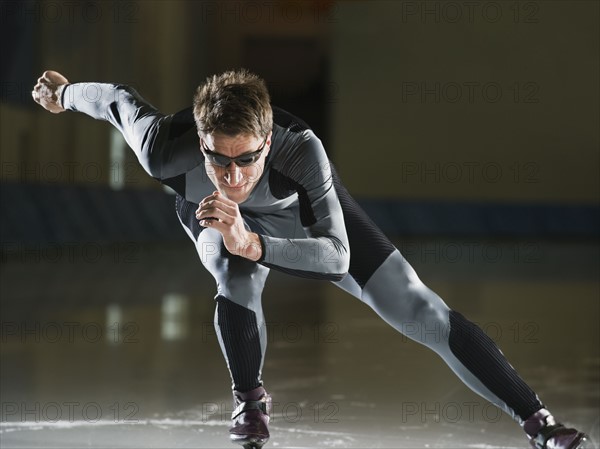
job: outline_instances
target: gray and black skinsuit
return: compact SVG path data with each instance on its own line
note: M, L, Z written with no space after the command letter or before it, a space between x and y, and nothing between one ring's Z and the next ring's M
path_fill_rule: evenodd
M235 391L248 391L261 385L261 373L266 347L266 326L261 304L261 294L271 268L297 276L329 280L367 304L389 324L399 331L418 328L423 332L410 332L410 337L435 351L471 389L499 407L520 423L543 407L538 397L518 375L495 344L482 330L446 305L440 297L424 285L408 262L363 211L343 186L329 161L321 142L304 122L280 109L274 107L274 123L271 148L261 177L248 199L239 205L246 227L259 235L263 249L263 259L257 262L231 255L226 249L217 230L200 226L194 215L199 202L216 190L207 175L191 108L172 115L164 115L146 102L132 88L122 85L91 83L80 83L66 86L62 98L64 109L82 112L94 118L108 121L121 132L146 171L153 177L177 191L176 212L185 230L194 243L202 263L215 279L217 284L215 328L232 377Z

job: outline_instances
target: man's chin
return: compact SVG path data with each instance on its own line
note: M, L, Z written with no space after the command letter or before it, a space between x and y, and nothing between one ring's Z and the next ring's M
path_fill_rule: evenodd
M239 204L246 200L248 197L250 192L246 189L239 189L223 188L218 189L226 198Z

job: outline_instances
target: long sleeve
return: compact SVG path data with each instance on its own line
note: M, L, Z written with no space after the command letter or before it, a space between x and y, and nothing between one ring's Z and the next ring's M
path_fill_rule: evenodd
M341 280L348 271L350 260L349 245L341 206L333 182L330 164L321 142L311 131L307 131L308 138L295 151L291 152L279 169L272 167L272 182L287 190L295 190L298 195L300 219L307 236L306 238L285 239L266 235L259 235L263 248L263 255L261 261L264 265L306 277L333 280Z
M69 85L62 91L62 104L65 109L81 112L96 119L108 121L121 132L126 141L135 153L144 170L154 178L162 180L182 175L202 163L202 157L198 147L198 139L192 113L190 108L173 115L164 115L147 102L132 88L125 85L101 83L78 83Z

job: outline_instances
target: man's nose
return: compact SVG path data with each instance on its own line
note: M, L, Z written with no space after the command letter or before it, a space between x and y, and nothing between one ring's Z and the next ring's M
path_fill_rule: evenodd
M225 181L231 186L236 186L241 183L243 179L241 170L239 166L233 162L231 162L228 167L226 167Z

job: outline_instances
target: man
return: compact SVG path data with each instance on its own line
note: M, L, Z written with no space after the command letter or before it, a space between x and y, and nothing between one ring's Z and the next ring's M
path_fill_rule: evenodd
M34 100L53 113L74 110L111 123L122 133L148 174L177 191L176 210L184 229L194 243L204 266L217 282L215 328L232 378L235 407L230 432L231 440L249 448L260 448L269 439L268 424L271 399L262 385L261 374L266 348L266 328L261 305L261 295L270 267L297 276L329 280L370 306L399 332L408 324L447 330L434 336L427 332L412 338L437 352L466 385L513 417L523 428L535 449L583 449L587 437L582 433L559 424L484 332L444 303L442 299L424 285L401 254L359 207L342 185L320 141L303 121L272 105L264 81L243 69L209 77L196 91L193 107L166 117L142 99L136 91L124 85L80 83L72 84L57 72L45 71L32 92Z

